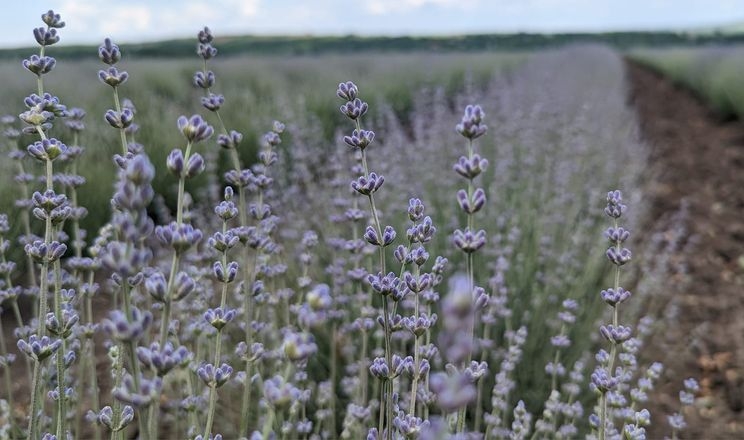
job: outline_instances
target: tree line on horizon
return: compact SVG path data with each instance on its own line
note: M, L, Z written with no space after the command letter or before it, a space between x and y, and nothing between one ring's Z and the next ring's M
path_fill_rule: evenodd
M561 46L577 43L601 43L623 50L639 47L699 46L714 45L734 45L744 43L744 33L727 33L717 32L701 34L682 32L609 32L605 33L573 33L551 34L524 33L504 34L484 34L428 37L414 36L359 36L355 35L341 36L228 36L220 38L220 53L227 56L245 54L268 55L310 55L328 53L387 52L440 51L444 52L473 51L519 51ZM193 56L194 46L192 39L178 39L136 44L121 44L122 50L132 57L170 57L174 58ZM69 59L96 58L97 50L91 45L58 46L56 55ZM27 52L26 48L0 49L0 59L17 59Z

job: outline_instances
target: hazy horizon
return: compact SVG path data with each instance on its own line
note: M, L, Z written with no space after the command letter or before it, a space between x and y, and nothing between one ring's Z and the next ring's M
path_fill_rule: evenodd
M744 8L735 0L701 1L631 0L366 0L357 2L351 7L342 0L319 0L311 2L298 2L290 0L216 0L211 2L166 0L157 2L131 0L125 3L106 0L65 0L46 3L44 7L33 2L13 3L5 7L2 22L4 31L0 37L0 48L27 47L35 44L30 30L41 25L40 15L50 6L61 15L67 26L60 30L62 44L99 44L107 35L119 43L136 43L193 37L202 26L208 25L217 36L244 35L269 36L331 36L346 35L375 36L441 36L486 33L511 33L520 32L543 33L643 31L695 31L727 27L744 21Z

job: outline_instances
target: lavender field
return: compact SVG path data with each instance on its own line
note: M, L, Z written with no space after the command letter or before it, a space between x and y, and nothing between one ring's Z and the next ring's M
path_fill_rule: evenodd
M129 59L111 39L101 43L98 62L54 60L55 43L65 35L64 18L50 11L33 33L39 49L25 59L0 65L3 148L0 229L0 438L281 439L427 439L646 438L648 430L679 439L700 386L694 378L672 383L648 343L664 331L676 305L669 277L679 283L686 269L674 257L679 251L686 211L671 212L662 230L648 224L649 148L640 137L638 116L629 103L625 65L619 53L600 45L585 45L525 53L326 55L319 57L220 58L219 42L208 28L194 30L194 59ZM658 384L676 389L671 412L650 412Z

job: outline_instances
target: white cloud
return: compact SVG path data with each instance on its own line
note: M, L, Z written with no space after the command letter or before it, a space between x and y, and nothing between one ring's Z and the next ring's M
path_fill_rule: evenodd
M68 25L63 32L72 40L83 39L90 39L93 35L100 39L104 36L110 36L116 40L123 38L135 38L139 35L144 35L152 29L156 13L150 4L135 3L131 4L112 5L92 0L66 0L59 9L63 13L63 18Z
M443 8L453 9L470 10L477 6L479 0L367 0L364 4L365 10L371 14L376 15L383 15L406 12L428 6L437 6Z
M214 2L220 5L220 10L229 11L229 16L234 16L235 11L241 17L245 18L254 17L259 14L260 6L260 0L224 0L220 2Z

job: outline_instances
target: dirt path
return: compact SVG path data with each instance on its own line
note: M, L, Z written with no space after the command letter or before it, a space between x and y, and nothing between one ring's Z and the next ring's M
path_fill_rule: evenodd
M648 69L628 63L632 103L639 112L642 134L650 146L653 175L647 190L652 204L651 217L654 222L668 221L665 213L678 208L682 199L689 201L689 216L687 226L695 238L695 246L680 256L688 267L690 283L681 291L672 292L680 301L676 319L664 333L663 340L652 341L652 345L665 348L653 354L667 366L667 379L654 403L652 439L669 433L665 417L678 408L677 394L683 378L690 377L701 379L702 390L697 409L686 414L689 427L682 437L698 439L744 438L744 294L744 121L722 121L699 99Z

